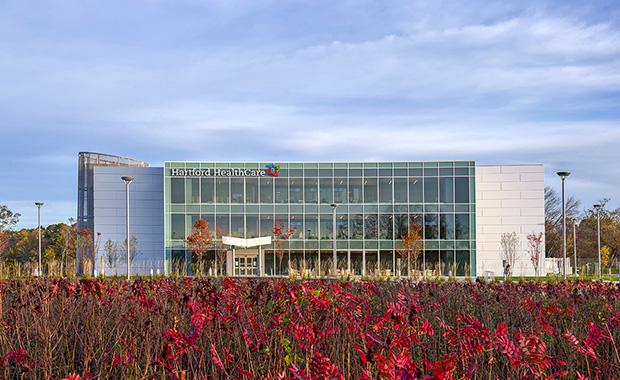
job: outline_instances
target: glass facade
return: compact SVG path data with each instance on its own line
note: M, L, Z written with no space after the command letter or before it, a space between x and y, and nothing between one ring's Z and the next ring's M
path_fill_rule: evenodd
M247 238L273 235L274 222L282 221L287 229L295 229L287 245L281 265L276 257L273 245L265 247L265 274L289 274L288 270L305 271L311 275L325 274L332 267L334 232L332 204L336 203L336 243L338 268L357 274L405 275L407 258L400 258L397 250L411 223L418 223L425 246L416 266L428 274L475 276L475 161L447 161L443 162L256 163L188 162L165 162L164 169L165 248L167 261L191 259L184 242L198 218L206 219L212 232L220 228L229 236Z

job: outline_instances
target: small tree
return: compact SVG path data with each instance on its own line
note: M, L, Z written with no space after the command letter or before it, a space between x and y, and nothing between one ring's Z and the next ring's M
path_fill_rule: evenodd
M130 264L129 262L130 267L133 266L134 261L137 257L141 256L142 252L140 248L142 245L135 236L132 235L129 241L129 256ZM127 262L127 239L125 239L121 247L123 252L118 254L123 256L123 261Z
M61 272L64 276L67 274L68 260L70 258L75 260L76 256L77 244L76 222L73 218L69 218L67 224L63 224L60 231L62 238L63 243L61 252L62 262L62 268Z
M402 237L402 248L395 248L397 252L402 258L407 260L407 276L411 277L411 261L413 260L415 271L417 268L417 260L425 245L422 240L421 233L421 226L414 222L409 226L407 234Z
M528 252L534 268L535 276L537 279L539 276L539 269L540 261L543 251L543 244L544 234L541 232L537 234L533 233L527 235L528 247Z
M509 279L511 276L511 270L514 266L516 261L520 255L518 249L520 244L519 239L516 232L502 234L500 243L501 247L501 256L503 260L505 260L508 266L506 274Z
M212 232L208 230L208 222L201 218L195 222L195 223L191 233L185 241L187 243L188 249L194 253L199 261L202 262L202 261L213 244L213 236Z
M281 274L282 269L281 267L284 254L286 250L287 242L294 233L296 226L289 230L285 230L285 224L281 221L275 221L273 230L274 238L274 246L275 250L279 263L278 267Z
M117 264L120 254L118 242L114 242L109 238L104 244L104 251L105 259L111 271L113 267L116 267L115 275L118 275L118 271Z
M82 273L93 274L93 265L98 255L101 237L101 233L97 232L95 235L91 229L85 229L77 232L77 245L78 251L82 252L81 262L79 264L78 271Z
M602 269L604 268L608 268L612 262L611 257L611 249L606 245L601 248L601 273L603 272Z

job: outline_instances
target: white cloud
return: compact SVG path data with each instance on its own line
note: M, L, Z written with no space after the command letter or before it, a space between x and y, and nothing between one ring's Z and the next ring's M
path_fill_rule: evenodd
M576 2L432 1L345 2L311 1L258 3L254 1L172 2L152 2L91 4L67 1L59 11L50 6L11 2L0 7L0 112L4 115L0 128L9 143L0 157L9 169L6 183L19 176L19 190L0 185L0 199L40 196L37 184L21 175L27 170L41 170L40 177L53 182L52 171L63 185L75 180L78 150L95 151L132 157L150 162L192 159L250 160L277 157L284 160L447 159L479 159L491 164L530 162L578 167L591 165L590 184L602 164L616 167L618 136L618 92L620 88L620 26L612 13L605 14L603 4L596 1L583 6ZM67 193L66 200L74 198L74 186Z

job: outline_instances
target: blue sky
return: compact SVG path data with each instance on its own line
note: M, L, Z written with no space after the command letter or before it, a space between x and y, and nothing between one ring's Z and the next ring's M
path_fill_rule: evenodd
M165 160L268 161L475 160L481 165L544 163L547 184L559 189L561 182L554 172L566 170L573 173L567 181L567 193L576 196L587 207L606 196L614 209L620 205L620 5L615 1L415 1L231 0L47 1L7 0L0 2L0 127L2 137L0 203L22 214L19 228L36 226L36 201L44 201L43 224L61 222L76 215L78 151L89 151L131 157L160 167Z

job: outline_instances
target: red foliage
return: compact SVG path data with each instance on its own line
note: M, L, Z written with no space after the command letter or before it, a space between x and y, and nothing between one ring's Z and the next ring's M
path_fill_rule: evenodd
M580 282L551 284L403 283L259 280L225 278L221 280L171 279L126 281L33 279L0 283L3 310L0 316L4 352L0 352L0 378L17 378L25 371L29 377L75 380L91 377L104 378L161 378L298 379L485 379L489 378L550 379L572 376L585 379L612 378L620 372L620 361L617 344L620 340L620 289L604 283ZM54 349L46 354L47 341L37 341L51 335L55 338ZM93 342L77 351L73 342Z
M208 222L201 218L196 221L193 227L191 234L187 237L185 241L189 250L195 253L199 257L197 258L202 258L213 244L213 236L212 232L208 230Z

